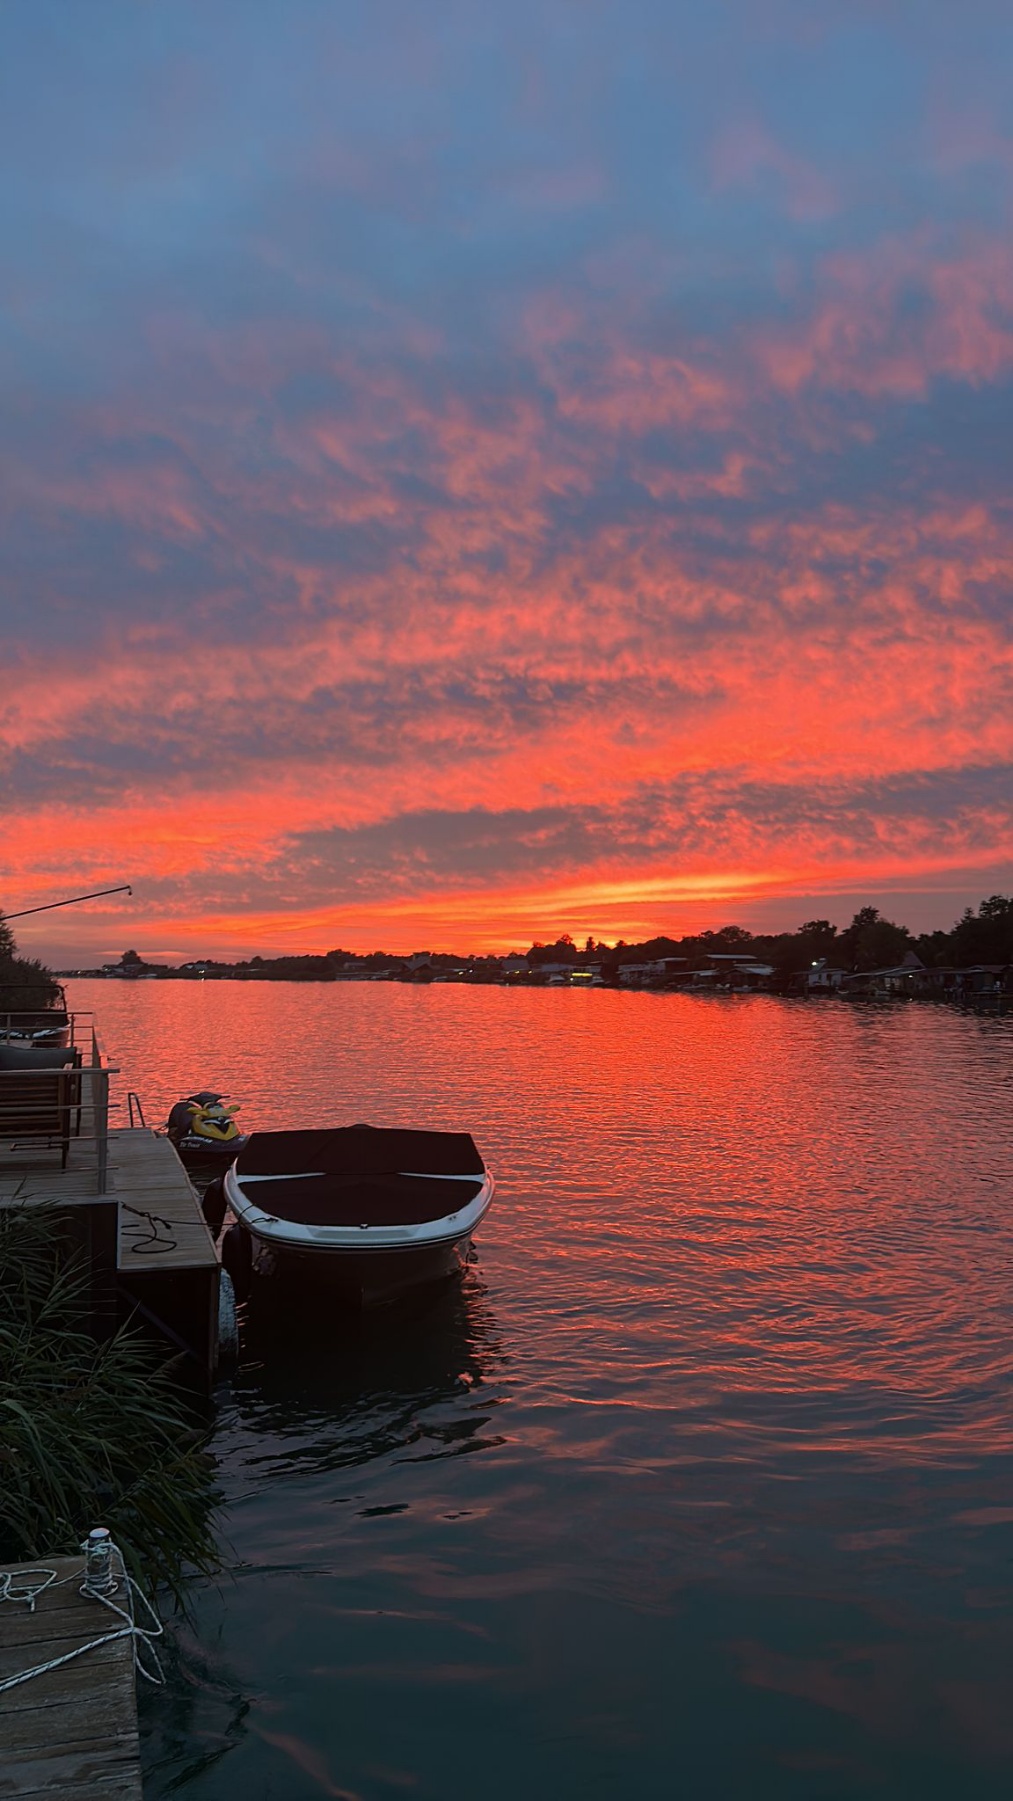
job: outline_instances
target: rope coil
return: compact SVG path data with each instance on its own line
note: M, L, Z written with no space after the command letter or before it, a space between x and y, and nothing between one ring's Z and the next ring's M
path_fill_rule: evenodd
M163 1626L148 1599L126 1570L122 1553L102 1527L93 1532L81 1547L86 1559L84 1578L77 1591L100 1604L123 1623L117 1628L100 1635L59 1656L33 1666L0 1680L0 1694L60 1667L101 1646L129 1638L133 1641L134 1670L144 1679L158 1685L164 1683L164 1672L153 1642L163 1634ZM21 1602L34 1614L39 1595L77 1579L73 1576L59 1578L53 1569L42 1567L25 1571L0 1571L0 1602ZM135 1617L135 1602L139 1602L150 1623L141 1625Z
M153 1212L132 1206L120 1201L120 1211L131 1214L140 1222L147 1222L147 1227L142 1223L134 1224L123 1222L121 1227L124 1237L131 1235L130 1252L167 1253L177 1248L177 1239L173 1233L172 1223Z

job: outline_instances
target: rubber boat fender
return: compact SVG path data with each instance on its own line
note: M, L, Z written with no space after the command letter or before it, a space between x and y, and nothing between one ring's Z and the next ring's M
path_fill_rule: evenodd
M216 1242L222 1230L227 1209L223 1177L218 1177L208 1185L201 1200L201 1208L203 1216L214 1241Z
M217 1368L227 1368L235 1362L239 1351L239 1333L236 1309L236 1295L234 1285L228 1271L223 1268L219 1276Z
M231 1279L237 1301L245 1301L249 1296L252 1284L253 1262L253 1246L251 1237L247 1230L237 1223L229 1227L222 1241L222 1266Z

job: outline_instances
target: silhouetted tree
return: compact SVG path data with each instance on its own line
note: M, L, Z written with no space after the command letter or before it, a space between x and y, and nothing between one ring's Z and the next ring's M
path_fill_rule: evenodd
M940 929L933 932L920 935L915 941L914 947L918 956L926 967L946 967L951 965L954 959L952 934Z
M786 977L806 969L821 959L836 960L840 954L837 927L827 920L812 920L804 923L796 933L780 934L763 941L754 941L758 946L762 943L769 961L774 965L780 975Z
M959 966L976 963L1013 963L1013 898L997 894L981 902L977 915L968 908L954 928L951 935L952 961Z
M59 986L48 969L39 960L18 957L14 935L4 915L0 911L0 1011L13 1012L44 1010L54 1005L60 998Z
M564 933L552 944L533 943L527 955L530 963L535 967L549 963L576 963L577 953L572 936L568 933Z
M913 945L911 933L907 928L884 919L876 907L867 905L856 913L850 925L839 937L838 943L847 965L858 972L899 965Z

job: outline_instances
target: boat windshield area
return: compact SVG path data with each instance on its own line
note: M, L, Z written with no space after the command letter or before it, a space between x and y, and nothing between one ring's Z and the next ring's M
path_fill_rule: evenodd
M470 1134L361 1127L344 1128L253 1134L237 1159L234 1175L247 1200L267 1215L305 1225L417 1225L454 1214L479 1196L487 1172Z

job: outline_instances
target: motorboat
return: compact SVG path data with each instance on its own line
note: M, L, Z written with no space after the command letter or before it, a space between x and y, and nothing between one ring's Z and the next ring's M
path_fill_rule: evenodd
M236 1219L223 1240L223 1261L241 1299L251 1290L253 1274L293 1273L323 1279L353 1305L366 1306L389 1300L418 1285L443 1278L460 1269L470 1250L471 1238L491 1204L495 1183L469 1134L358 1125L343 1128L252 1133L224 1177L224 1197Z
M226 1106L224 1096L206 1089L177 1102L170 1111L166 1130L181 1159L188 1167L197 1169L222 1168L224 1164L232 1162L248 1140L241 1132L235 1116L239 1109L238 1103Z
M70 1016L67 1011L63 990L59 989L59 1002L48 1008L32 1011L8 1011L0 1004L0 1043L33 1045L41 1047L62 1047L67 1045L70 1032Z
M27 1044L42 1047L62 1047L66 1042L68 1028L66 1024L40 1028L14 1028L0 1027L0 1042L14 1044Z

